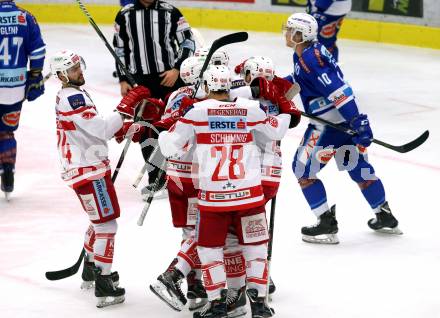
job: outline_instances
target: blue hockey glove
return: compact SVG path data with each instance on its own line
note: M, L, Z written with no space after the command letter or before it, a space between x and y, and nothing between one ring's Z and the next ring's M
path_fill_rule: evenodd
M36 99L41 96L44 92L45 88L44 89L43 77L41 72L38 73L28 72L28 76L26 84L26 92L27 96L26 97L28 101L32 101Z
M355 144L360 145L364 147L368 147L371 143L373 138L373 134L366 114L359 114L359 115L355 117L351 120L350 125L351 129L355 131L356 133L352 138L352 140Z

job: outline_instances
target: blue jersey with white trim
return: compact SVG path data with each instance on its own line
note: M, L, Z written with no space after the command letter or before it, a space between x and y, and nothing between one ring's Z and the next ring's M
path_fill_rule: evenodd
M26 81L28 60L30 69L42 69L45 57L45 44L41 35L40 29L34 17L27 11L16 6L13 1L0 2L0 104L12 104L23 100Z
M294 71L292 75L286 77L289 81L298 83L301 88L300 96L306 113L314 115L335 123L349 122L354 117L358 114L358 110L353 92L351 86L345 81L341 70L332 56L324 46L318 42L315 42L304 50L300 58L295 52L293 57L294 65Z

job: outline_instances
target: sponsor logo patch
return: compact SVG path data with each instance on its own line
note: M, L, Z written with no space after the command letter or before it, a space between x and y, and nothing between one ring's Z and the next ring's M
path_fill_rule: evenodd
M242 117L232 117L228 118L224 117L209 117L208 119L209 125L209 129L212 130L242 130L246 129L246 118Z
M241 218L242 231L244 243L254 243L263 241L268 239L267 225L264 214L260 212L260 214L244 217Z
M316 158L320 163L324 164L327 164L333 157L336 153L336 150L332 149L324 149L317 151Z
M21 111L13 111L15 112L10 112L3 115L2 117L2 121L6 126L13 127L17 126L19 122L20 116Z
M93 181L93 184L98 201L101 213L103 217L107 217L114 214L114 210L109 197L104 179L100 179L100 180Z
M78 94L70 96L68 98L69 103L73 110L83 106L86 106L86 104L84 96L81 94Z

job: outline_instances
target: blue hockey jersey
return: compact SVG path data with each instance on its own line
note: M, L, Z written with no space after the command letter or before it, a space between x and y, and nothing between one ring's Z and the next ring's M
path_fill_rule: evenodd
M325 15L338 16L342 16L347 14L351 9L352 4L352 0L307 0L307 12L312 13L319 11Z
M314 42L313 44L304 50L300 58L295 52L293 56L294 68L294 72L289 76L285 78L293 83L295 82L299 84L301 88L300 96L306 113L314 115L335 123L349 122L352 118L358 115L358 110L353 92L351 87L344 79L343 74L333 57L323 45L318 42Z
M0 104L8 105L16 103L24 99L25 88L27 76L27 68L29 59L29 68L38 70L43 68L45 56L45 44L41 35L40 29L34 17L27 11L16 6L13 1L0 2Z

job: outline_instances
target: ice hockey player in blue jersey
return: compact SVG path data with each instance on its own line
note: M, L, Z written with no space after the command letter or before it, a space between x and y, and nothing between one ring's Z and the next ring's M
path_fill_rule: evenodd
M14 2L0 0L0 160L1 190L5 193L6 199L13 190L14 184L14 175L16 156L16 141L13 133L18 127L22 104L25 99L32 101L39 97L44 91L42 72L45 55L45 45L42 39L39 27L35 19L29 12L16 6ZM28 61L30 66L27 70Z
M326 47L332 54L334 59L338 61L339 56L338 48L336 44L338 33L342 25L344 17L351 10L352 0L307 0L307 12L313 16L317 20L318 26L318 41Z
M330 209L327 201L326 192L323 184L316 174L335 156L339 170L346 170L353 181L357 183L362 193L374 212L376 217L370 220L368 224L371 229L388 233L402 234L398 228L398 221L392 214L385 197L384 187L380 179L376 177L374 169L368 161L366 148L370 145L373 137L367 115L359 113L352 89L344 79L343 74L329 51L320 43L316 41L318 25L315 19L311 15L303 13L297 13L290 16L285 27L285 38L287 46L293 48L294 73L286 78L290 81L298 83L301 88L300 96L306 113L354 130L357 134L352 136L313 120L309 124L300 146L295 155L292 167L307 201L319 221L316 225L302 228L303 240L314 243L338 243L337 233L338 229L334 204Z

